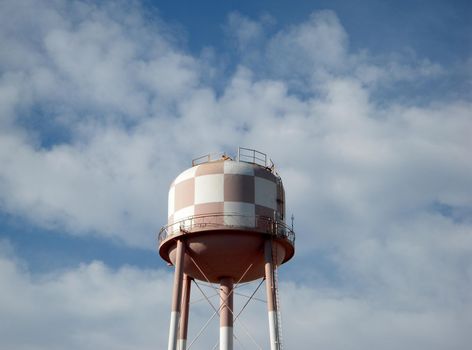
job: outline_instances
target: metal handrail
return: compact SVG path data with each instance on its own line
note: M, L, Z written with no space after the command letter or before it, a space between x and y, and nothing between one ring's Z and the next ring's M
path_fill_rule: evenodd
M273 161L267 157L267 154L261 152L254 149L239 147L237 155L235 158L236 161L258 165L264 167L268 170L277 175L274 165ZM206 163L221 160L233 160L233 157L225 153L209 153L193 159L192 162L192 167Z
M242 147L238 147L238 161L246 162L255 164L260 165L266 167L267 165L267 156L266 154L256 150Z
M292 228L288 226L285 222L264 216L251 216L238 214L224 213L213 213L209 214L205 214L190 216L186 218L162 227L158 234L158 240L159 244L170 236L179 233L188 233L197 232L202 229L220 228L227 229L250 229L250 231L276 235L276 237L288 239L293 246L295 243L295 234ZM228 224L226 218L238 218L236 225ZM253 225L244 225L244 221L253 223Z
M219 160L226 160L228 159L233 160L231 159L233 158L225 153L221 153L216 152L212 153L209 153L199 157L193 159L192 162L192 167L195 166L206 163Z

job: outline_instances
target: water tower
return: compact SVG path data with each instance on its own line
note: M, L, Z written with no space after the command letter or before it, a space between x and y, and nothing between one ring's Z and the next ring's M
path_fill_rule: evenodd
M186 350L190 287L192 279L219 284L220 306L217 311L220 317L219 350L233 350L233 288L235 284L265 278L268 311L270 350L281 350L280 327L278 307L277 267L293 257L295 236L292 228L286 224L284 187L280 178L265 154L251 149L239 148L237 157L232 158L223 154L215 157L209 155L192 160L192 167L181 173L170 186L168 201L168 224L159 232L159 255L175 268L168 350Z

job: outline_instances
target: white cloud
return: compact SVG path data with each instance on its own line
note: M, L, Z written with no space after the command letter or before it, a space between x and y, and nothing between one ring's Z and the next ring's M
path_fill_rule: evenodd
M272 34L271 22L263 19L255 21L238 13L231 14L228 19L229 36L238 48L239 63L251 68L261 78L283 80L287 87L301 95L310 95L314 92L318 93L321 88L333 78L341 78L352 77L376 92L380 88L387 88L396 82L406 82L413 84L425 79L437 78L445 75L445 68L425 58L420 58L411 49L400 53L385 53L381 55L372 55L367 48L357 51L351 51L349 44L349 36L336 14L331 9L312 13L306 21L291 25Z
M0 274L2 293L0 297L2 346L7 348L24 349L77 349L107 347L119 349L129 349L139 347L145 349L155 348L166 341L167 311L170 307L169 300L171 279L168 274L157 271L143 271L128 266L116 271L111 270L98 261L72 270L52 273L48 275L33 276L3 254L0 260Z
M410 64L388 60L385 69L367 56L349 53L347 34L334 13L326 11L313 14L306 22L281 30L271 37L264 37L263 25L236 14L230 16L230 28L242 30L237 36L265 41L266 53L278 59L269 65L296 60L286 66L289 74L263 79L251 66L238 68L220 93L199 81L205 63L181 51L171 40L164 24L152 25L144 19L138 7L89 5L79 2L68 5L58 2L43 8L32 26L27 25L31 14L28 6L18 9L15 37L27 38L17 44L34 60L11 60L11 51L2 55L5 74L1 77L2 118L7 124L1 135L0 155L2 162L0 193L3 210L24 216L40 225L65 226L67 231L77 234L92 233L118 238L130 244L152 247L152 232L164 222L166 184L197 155L240 144L268 150L286 174L287 193L303 229L310 227L308 218L317 217L314 229L329 241L352 231L353 223L362 232L375 232L382 222L394 222L402 212L426 210L434 201L460 208L470 208L470 168L468 159L470 121L468 101L440 101L426 106L378 105L372 96L376 89L364 82L377 81L394 67L411 73L404 75L421 77L425 68L435 64L416 61ZM291 92L292 70L310 69L311 65L328 73L312 87L318 92L301 97ZM71 16L66 15L67 5L78 10ZM6 20L3 33L13 30ZM50 134L50 125L58 129ZM58 135L61 144L53 144ZM374 74L362 74L366 69ZM3 6L14 7L6 1Z
M242 51L248 49L254 50L255 49L254 45L260 42L265 39L265 34L264 23L258 21L254 21L248 18L237 12L232 12L228 17L227 29L228 34L233 36L234 43L237 44L237 48Z
M269 53L269 59L273 59L278 64L277 69L302 69L302 72L312 72L318 70L319 68L339 70L345 63L347 58L348 42L347 34L340 23L338 18L334 12L330 11L321 11L312 14L308 21L280 32L270 41L268 49Z
M53 272L40 276L30 274L2 242L0 260L0 280L2 287L0 298L1 323L0 332L3 347L19 349L82 349L86 348L145 349L166 348L171 296L172 275L166 272L128 267L112 270L100 262L85 264L69 270ZM363 349L370 347L417 349L464 349L471 340L468 330L472 324L470 305L459 299L446 307L434 301L428 302L427 307L405 307L401 302L390 308L375 297L384 298L379 293L362 295L349 295L336 290L314 289L303 284L281 283L285 347L296 348L301 342L307 347ZM268 332L265 304L253 301L242 315L241 322L235 323L235 333L241 343L248 347L254 346L246 331L263 347L267 346ZM204 302L194 303L202 297L194 286L192 292L189 338L189 342L193 340L212 312L211 307ZM212 348L217 339L218 321L214 320L202 337L195 342L194 350ZM240 310L245 299L237 294L236 311ZM205 289L209 296L214 294Z
M445 347L456 349L464 349L470 340L467 331L471 321L467 313L470 310L463 310L458 313L447 310L428 310L424 311L406 310L397 308L387 309L366 298L361 298L346 296L337 296L331 291L327 293L314 292L311 288L293 287L287 295L289 300L284 299L283 310L291 310L285 312L284 323L288 325L290 331L288 345L295 348L301 341L312 348L349 349L378 348L387 349L395 349L399 347L407 349L441 349ZM300 314L294 313L296 309Z
M3 180L0 186L4 200L4 210L16 213L21 213L37 224L57 228L65 227L72 234L93 233L118 238L129 244L152 247L155 233L164 217L165 205L166 188L172 177L172 165L166 169L161 168L159 161L171 163L172 160L156 151L166 147L166 139L154 140L156 127L152 129L139 131L132 135L127 134L125 130L112 128L94 130L95 135L84 145L73 146L65 144L55 146L49 150L36 149L15 135L1 135L0 146L3 164L8 165L2 170Z

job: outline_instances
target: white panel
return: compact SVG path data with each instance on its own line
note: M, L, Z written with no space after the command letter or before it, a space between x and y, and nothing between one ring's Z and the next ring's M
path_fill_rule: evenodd
M224 164L224 173L227 174L234 174L247 175L254 176L254 169L252 165L243 162L229 161L225 161Z
M195 178L195 204L209 203L216 202L223 202L224 198L224 174L212 174L210 175L199 176Z
M168 217L169 217L174 214L175 206L175 186L172 186L169 191L168 198Z
M169 333L168 348L168 350L176 350L177 346L177 340L178 322L180 317L180 313L175 311L171 311L171 317Z
M187 349L186 344L186 339L178 339L177 349L180 350L185 350Z
M183 172L179 175L177 177L174 181L174 184L176 184L191 178L195 177L196 169L197 171L198 166L194 166L194 167L188 169Z
M220 327L220 344L219 349L222 350L233 350L233 327Z
M255 205L250 203L238 202L224 202L224 214L236 214L235 216L225 215L225 225L245 227L255 227Z
M175 212L174 215L173 219L175 223L176 223L182 220L187 219L186 221L181 224L184 226L191 226L192 224L194 212L194 206L189 206L187 207L182 209ZM175 229L176 227L178 230L179 225L176 225Z
M277 206L276 198L277 194L276 184L275 182L258 177L255 177L255 203L259 205L264 206L276 210Z
M270 348L272 350L277 350L276 335L276 319L277 315L276 315L275 311L270 311L268 312L269 326Z

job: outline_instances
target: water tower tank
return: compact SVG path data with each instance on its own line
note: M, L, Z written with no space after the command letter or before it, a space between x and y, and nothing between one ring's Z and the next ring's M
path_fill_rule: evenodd
M176 177L170 187L168 199L168 226L161 232L159 252L162 258L175 265L176 238L185 235L186 245L186 252L183 269L185 273L194 278L218 283L222 277L230 277L235 281L245 282L264 277L264 243L267 237L272 237L275 262L278 266L288 260L294 255L293 235L285 223L285 194L281 178L266 163L265 155L254 151L253 156L242 157L240 149L240 156L235 160L225 156L213 159L209 156L194 161L193 166Z

